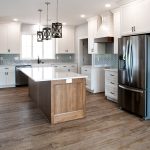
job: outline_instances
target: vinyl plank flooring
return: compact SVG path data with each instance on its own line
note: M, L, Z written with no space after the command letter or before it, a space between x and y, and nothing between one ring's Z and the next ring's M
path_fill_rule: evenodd
M91 94L87 92L86 113L86 117L82 119L67 122L54 125L51 125L47 119L41 111L37 109L35 105L28 96L28 88L24 87L18 88L0 89L0 150L150 150L150 121L143 121L137 117L121 110L119 110L116 104L107 100L104 95L104 93L96 94Z

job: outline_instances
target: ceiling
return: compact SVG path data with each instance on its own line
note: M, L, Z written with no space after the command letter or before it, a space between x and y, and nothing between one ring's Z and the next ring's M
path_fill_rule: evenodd
M61 22L65 22L69 25L77 25L81 24L85 22L87 18L94 16L101 13L108 9L109 8L105 8L105 3L111 3L112 7L110 9L117 8L115 7L119 6L118 2L122 1L120 0L59 0L59 17ZM37 10L39 9L43 9L42 16L42 24L46 24L46 6L45 4L46 0L1 0L0 3L0 21L10 21L14 18L18 18L20 22L24 23L37 24L38 24L39 20L39 14ZM48 0L51 4L49 7L49 18L51 21L55 21L56 15L56 0ZM84 18L80 18L81 13L86 15L86 17Z

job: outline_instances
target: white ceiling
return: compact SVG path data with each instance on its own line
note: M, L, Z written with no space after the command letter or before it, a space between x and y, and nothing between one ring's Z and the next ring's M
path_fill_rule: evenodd
M119 0L59 0L59 17L61 22L67 22L67 24L72 25L76 25L81 24L85 22L87 18L94 16L101 13L108 9L108 8L106 10L105 5L105 3L111 3L112 7L110 8L109 9L112 9L120 5L117 3L121 1ZM46 24L46 6L45 4L46 0L0 0L0 21L9 21L13 19L14 18L18 18L21 22L26 23L28 23L37 24L39 20L39 15L37 10L40 8L43 9L42 18L42 24ZM49 18L53 21L55 20L56 12L56 0L47 0L52 3L49 7ZM85 14L86 18L80 18L80 14Z

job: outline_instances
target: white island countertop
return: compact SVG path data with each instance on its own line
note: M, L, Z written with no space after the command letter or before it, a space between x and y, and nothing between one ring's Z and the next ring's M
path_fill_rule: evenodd
M22 68L18 69L20 70L30 78L36 82L46 81L57 80L62 80L73 79L82 78L86 78L88 77L84 75L71 72L64 72L66 71L59 70L54 67L32 67L30 68Z

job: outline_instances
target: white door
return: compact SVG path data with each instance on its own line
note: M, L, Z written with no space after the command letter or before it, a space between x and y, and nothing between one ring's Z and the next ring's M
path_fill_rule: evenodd
M129 3L131 4L124 5L121 9L121 35L128 35L133 34L132 29L132 27L136 26L135 25L135 19L137 16L135 13L135 4L133 3Z
M6 76L4 71L0 71L0 87L4 87L6 84Z
M3 53L7 53L7 24L0 24L0 54Z
M15 86L15 71L8 71L7 74L6 81L6 85L9 86Z
M8 36L8 40L7 45L8 43L7 47L9 51L10 49L10 53L12 53L19 54L20 52L20 24L15 23L11 23L9 24L8 25L8 34L7 32Z
M149 33L150 31L150 21L149 17L150 13L150 0L143 0L141 1L135 5L135 11L136 15L135 24L135 29L136 31L134 32L139 33Z
M120 36L120 11L116 11L118 12L114 12L114 54L118 54L118 39Z
M94 49L94 39L96 35L97 31L97 18L95 18L89 21L88 22L88 53L91 54L97 53Z
M58 39L56 39L56 52L57 54L61 53L59 54L63 53L61 54L68 53L74 53L74 28L72 27L63 27L62 32L62 38Z

